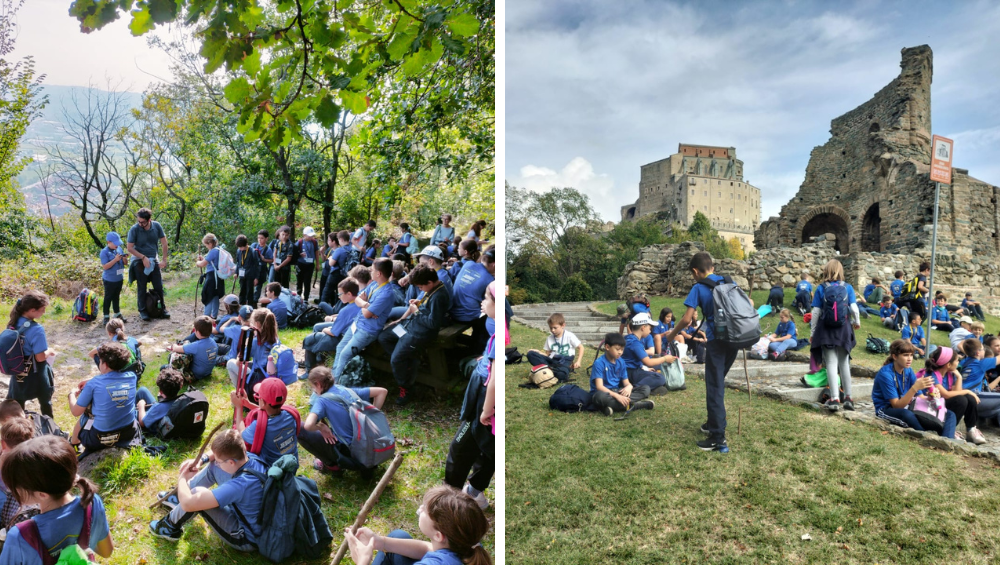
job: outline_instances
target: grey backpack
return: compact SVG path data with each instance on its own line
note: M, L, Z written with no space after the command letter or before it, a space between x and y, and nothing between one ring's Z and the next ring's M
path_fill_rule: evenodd
M352 459L365 468L370 469L393 458L395 454L395 441L386 417L381 411L355 394L353 390L343 387L350 395L353 400L349 402L340 395L330 392L324 393L322 397L341 404L348 410L352 424L352 436L350 440L350 454Z
M707 278L699 280L696 284L702 284L712 289L712 294L715 312L714 317L714 329L715 339L730 346L742 349L750 347L758 342L761 333L759 316L746 293L726 275L721 283Z

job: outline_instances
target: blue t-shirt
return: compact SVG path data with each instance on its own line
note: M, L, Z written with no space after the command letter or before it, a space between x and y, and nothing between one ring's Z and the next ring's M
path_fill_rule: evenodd
M298 247L297 251L299 254L297 259L300 264L306 265L315 263L315 259L318 251L318 245L316 241L303 239ZM301 253L306 253L305 257L301 257Z
M253 243L250 247L257 255L259 260L263 267L269 267L271 264L266 264L262 261L266 259L270 260L273 259L273 252L269 244L262 247L257 243Z
M600 378L604 386L612 391L616 391L622 386L621 383L628 378L627 369L625 364L622 359L618 359L613 364L604 354L595 361L591 370L590 383L590 392L592 393L597 391L595 379Z
M354 401L351 391L363 400L370 403L370 388L354 388L348 389L339 385L334 385L323 395L312 394L310 398L310 413L316 414L320 420L326 420L337 438L346 445L350 447L353 434L353 427L347 406L323 396L329 394L341 397L349 404Z
M703 284L694 284L684 302L685 307L696 308L700 307L703 315L704 322L702 329L708 342L714 340L714 302L712 296L712 289ZM708 279L721 283L724 279L722 276L714 274L709 274Z
M918 326L914 332L911 326L904 326L901 332L901 338L910 341L914 346L923 348L920 341L926 337L922 326Z
M410 232L406 232L401 235L398 241L398 247L405 250L409 246L411 242L413 237Z
M994 370L997 366L998 357L979 359L965 358L960 364L960 369L963 379L963 389L969 390L977 392L982 388L986 372Z
M231 324L224 329L222 333L231 345L230 349L225 357L225 361L236 358L237 350L237 344L243 326L238 322Z
M390 257L390 253L392 249L392 245L391 244L387 244L383 246L381 257Z
M144 420L143 421L143 427L147 429L155 429L161 419L165 416L176 399L172 400L168 400L160 401L147 408Z
M90 406L94 417L94 428L103 432L107 432L119 429L132 424L137 415L135 406L136 384L135 374L131 372L122 373L114 371L100 374L86 382L77 400L77 407L85 407Z
M343 336L352 323L360 313L361 309L353 301L343 307L338 314L333 326L331 328L331 332L338 337Z
M890 303L889 307L883 306L880 309L880 318L893 318L898 311L898 307L894 303Z
M62 549L78 543L79 535L84 525L86 510L80 503L79 497L74 497L71 502L61 507L36 516L32 519L37 527L44 546L50 549L50 554L55 559ZM42 561L37 551L26 542L16 527L10 529L0 557L0 565L42 565ZM101 497L95 493L92 500L91 527L89 545L92 549L109 536L109 527L106 512Z
M777 337L791 336L791 339L797 339L797 330L794 322L790 320L787 322L780 322L776 328L775 333Z
M935 306L932 310L932 321L943 321L950 322L951 320L948 312L946 308L944 307Z
M297 443L297 426L294 417L283 409L279 414L268 419L266 432L259 456L264 463L268 466L272 465L276 460L285 455L291 454L298 458ZM242 436L247 445L252 445L257 424L255 420L243 431Z
M388 319L388 316L395 303L395 296L388 284L380 285L372 281L365 290L367 294L369 304L367 309L375 316L371 318L366 318L363 313L359 310L355 318L358 328L365 331L373 333L377 333L381 331Z
M651 335L661 335L665 334L674 328L674 322L675 321L671 320L670 325L662 323L664 322L659 322L653 329Z
M838 285L845 285L847 290L848 306L855 304L857 301L856 295L852 285L844 283L843 281L837 281L835 282L825 283L817 285L815 293L813 297L812 308L822 308L823 304L824 290L827 284Z
M625 335L626 345L622 359L627 369L636 369L643 366L642 360L648 357L645 346L641 340L632 334Z
M424 557L414 563L414 565L461 565L464 563L456 553L449 549L443 549L432 551L425 554Z
M796 286L796 293L804 291L811 293L813 288L812 284L808 281L800 281Z
M32 327L26 330L23 334L23 339L24 343L23 350L25 356L33 356L39 353L43 353L48 349L46 336L43 327L36 322ZM27 318L23 316L19 318L17 328L21 328L25 324L31 322Z
M123 280L126 268L125 264L119 262L114 264L110 269L102 269L102 280L110 282L118 282ZM102 266L116 258L122 255L116 250L112 250L107 246L100 251L100 261Z
M875 285L873 284L869 284L864 287L863 291L863 295L866 301L868 300L871 294L874 290L875 289Z
M641 340L644 347L648 350L651 348L655 347L655 342L651 333Z
M262 509L264 484L254 475L244 472L236 475L228 481L211 490L220 508L228 506L237 508L242 515L249 523L243 523L246 538L253 543L261 533L261 528L256 524L258 515ZM269 464L262 463L257 457L250 455L244 468L250 468L267 477Z
M650 308L646 304L640 303L632 303L631 308L633 314L638 313L650 313Z
M877 413L891 407L890 400L903 397L916 381L916 376L911 368L906 368L902 374L894 372L894 364L890 363L881 368L875 375L871 397Z
M349 251L346 246L342 246L337 248L332 255L335 265L333 269L345 275L348 273L343 273L343 268L346 264L347 256L348 258Z
M445 285L445 289L450 297L454 297L454 290L452 281L451 276L446 269L443 267L436 272L440 281Z
M890 285L890 291L893 297L897 298L901 295L903 286L904 286L904 281L899 279L895 279Z
M452 318L459 322L468 322L478 319L481 314L481 304L489 284L494 281L494 276L489 273L485 266L480 263L471 263L468 267L463 269L455 281L454 288L451 313Z
M192 356L191 370L193 377L197 380L203 379L211 376L212 371L215 366L217 359L218 344L210 336L196 341L185 344L183 348L184 353Z
M489 375L489 369L491 364L495 358L495 337L492 331L490 334L490 338L485 349L482 357L477 363L474 373L474 377L478 377L480 380L480 384L484 384Z
M213 247L203 259L209 263L206 266L206 273L210 273L215 271L217 269L219 260L220 253L218 247Z
M288 322L288 310L283 300L279 297L267 304L267 308L274 314L277 324L279 330L287 328Z

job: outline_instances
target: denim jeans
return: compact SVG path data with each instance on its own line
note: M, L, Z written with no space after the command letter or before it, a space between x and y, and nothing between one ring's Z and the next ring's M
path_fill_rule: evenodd
M229 546L239 551L246 552L253 551L257 549L255 544L246 539L243 526L232 509L228 506L223 508L218 507L199 512L215 533ZM187 483L193 492L208 489L216 485L222 485L232 479L231 475L223 471L213 462L204 468ZM179 527L183 525L195 515L195 513L186 513L179 504L168 515L169 522Z
M927 431L911 410L904 408L886 408L877 412L877 417L884 419L893 424L902 427L907 427L922 431ZM954 412L947 410L945 421L938 429L929 430L937 432L940 436L954 439L957 422L956 416Z
M212 318L217 319L220 305L220 300L218 297L214 297L209 303L205 305L203 310L203 314Z
M156 399L149 390L145 387L140 387L136 392L136 401L141 400L145 400L147 410L151 406L156 403Z
M374 558L371 565L413 565L417 560L401 555L389 553L381 551ZM413 539L408 533L402 530L394 530L385 537L399 539Z
M350 360L361 353L367 346L376 341L380 332L370 332L359 328L355 331L353 327L347 329L337 347L336 358L333 373L335 382L339 381L339 378Z
M777 342L772 342L768 345L768 349L773 352L780 354L791 348L793 348L797 345L797 341L793 338L791 338L786 340Z

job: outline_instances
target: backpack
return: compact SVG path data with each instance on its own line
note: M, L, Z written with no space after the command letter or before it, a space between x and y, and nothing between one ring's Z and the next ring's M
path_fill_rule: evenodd
M293 319L303 313L306 309L306 304L298 294L293 294L290 289L282 288L281 294L279 295L279 299L285 303L287 310L287 315L289 320Z
M333 537L321 508L321 499L316 482L306 477L297 476L298 462L293 455L285 455L277 460L265 475L244 465L237 474L249 474L261 481L264 486L261 508L256 522L262 531L256 541L259 553L274 563L280 563L296 553L303 558L310 560L329 555ZM241 521L249 525L238 509L234 507Z
M325 313L318 306L312 305L306 305L303 311L294 317L289 319L289 325L295 328L302 329L310 328L319 323L322 323L325 319Z
M69 435L61 429L51 416L29 411L25 411L25 416L33 423L36 437L47 435L53 435L68 439Z
M201 391L195 390L182 394L176 398L166 414L157 424L156 431L160 438L165 440L176 439L196 439L201 437L205 431L207 418L209 413L209 404L206 396Z
M555 375L551 368L546 364L534 365L531 370L528 378L531 383L542 389L551 387L558 383L559 379Z
M897 300L900 302L907 302L914 299L918 299L922 297L918 287L919 279L919 275L904 284L902 288L900 296Z
M223 247L219 247L219 254L218 265L215 272L218 277L224 280L228 279L237 273L237 266L231 254Z
M411 256L414 255L420 251L420 247L417 238L410 233L410 241L406 249L406 253Z
M126 341L126 346L132 354L132 358L130 360L130 364L125 367L121 372L133 372L136 376L137 382L144 373L146 366L142 359L140 347L142 346L135 338L129 337Z
M146 292L145 306L146 306L146 314L152 318L162 318L163 314L166 310L162 294L153 289L151 289Z
M248 428L254 421L258 421L255 431L252 443L246 446L247 451L259 456L263 446L269 418L264 410L257 408L249 412L244 421L244 426ZM299 414L296 408L286 403L281 406L281 410L292 415L296 423L296 438L302 428L301 419Z
M505 350L505 364L509 365L512 364L518 364L522 362L523 355L519 351L518 353L517 347L510 347Z
M280 344L273 346L268 356L275 366L276 370L275 376L281 379L287 385L297 382L297 371L298 365L295 359L293 350L287 346Z
M824 292L823 294L821 320L826 328L833 329L843 327L850 314L847 289L846 284L833 284L828 282L823 284Z
M396 444L387 419L383 413L371 404L358 397L354 391L344 387L353 399L350 403L340 395L329 392L323 393L322 397L328 400L340 403L347 409L352 423L352 434L350 446L350 457L366 469L370 469L394 457Z
M58 555L58 560L50 554L41 537L37 526L34 520L27 520L19 523L15 526L26 543L37 552L43 565L84 565L92 562L89 545L92 523L92 513L93 503L86 507L84 522L78 538L78 543L63 548Z
M870 332L866 341L866 342L866 350L871 353L878 354L888 354L890 349L890 343L885 339L874 337Z
M96 320L99 307L99 301L96 293L91 291L87 288L84 288L75 299L72 312L72 319L76 321L85 322L91 322Z
M751 359L763 360L767 359L769 343L770 343L766 337L760 339L757 343L752 346L749 355Z
M591 394L587 391L574 384L564 384L552 394L549 400L549 405L551 409L571 413L586 411L593 411L591 400Z
M338 383L344 386L354 388L366 387L373 384L371 366L362 356L358 355L349 361L342 373Z
M711 289L714 307L715 339L732 347L743 348L749 347L757 343L761 335L760 320L758 313L743 290L726 275L721 283L707 278L700 280L695 284L703 284Z
M31 327L38 323L29 321L18 329L9 328L0 333L0 371L4 374L22 379L30 373L34 364L34 357L25 355L23 334Z
M360 263L361 252L351 245L343 261L343 265L340 265L341 273L345 278L349 276L349 271Z

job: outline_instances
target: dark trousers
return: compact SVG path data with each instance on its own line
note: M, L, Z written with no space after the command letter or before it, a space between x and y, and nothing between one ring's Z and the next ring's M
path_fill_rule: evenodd
M274 273L273 282L277 282L284 288L290 288L290 275L291 271L290 266L286 266L281 269L275 269Z
M688 355L694 357L697 363L706 363L706 342L701 342L689 339L686 342L688 346Z
M533 350L527 352L526 357L529 364L533 366L544 364L549 366L550 370L552 370L555 377L561 382L567 381L569 378L570 368L574 359L573 357L556 354L552 357L546 356L542 353Z
M335 304L338 300L337 294L338 286L345 278L338 269L330 273L321 289L321 301L330 304Z
M981 305L968 305L967 309L970 315L980 320L984 320L984 314Z
M297 278L297 290L299 295L304 301L308 301L312 285L312 279L315 268L315 264L299 264L298 266L296 280Z
M394 377L398 385L403 388L410 388L416 382L420 359L420 353L431 344L433 338L415 336L408 331L402 338L398 336L390 329L379 333L378 340L388 356L389 354Z
M254 279L252 274L239 279L240 291L238 296L239 304L255 306L256 304L256 297L255 292L256 288L253 283Z
M104 289L104 296L103 313L105 317L109 316L110 310L113 305L113 310L116 314L120 312L120 295L124 281L118 281L114 282L106 281L102 281Z
M595 391L592 396L592 404L599 409L606 407L611 407L614 412L623 412L627 410L625 406L619 401L606 392L600 391ZM650 387L643 385L636 386L634 383L629 399L632 406L637 402L647 399L650 395Z
M975 400L969 395L962 394L945 400L945 407L956 415L956 424L964 418L965 424L967 428L972 428L977 426L978 416L978 406Z
M54 374L48 362L42 362L34 361L31 371L24 379L18 380L15 376L10 377L9 386L7 397L16 400L24 409L26 401L33 399L38 399L41 413L54 418L51 402L51 398L54 391Z
M303 429L298 435L298 442L300 446L320 460L327 466L336 466L342 469L357 470L361 468L355 460L349 456L348 447L338 442L334 444L330 444L325 441L321 433L317 431L307 431Z
M739 350L715 340L707 342L705 372L707 421L711 439L720 440L725 438L726 420L726 410L724 402L725 377L735 360Z
M250 304L256 309L264 288L268 283L268 279L270 271L270 265L262 265L262 271L258 275L258 283L254 286L253 293L253 298Z
M147 284L152 284L154 291L158 292L162 297L163 293L163 287L160 269L158 263L149 275L146 276L141 261L136 267L137 297L138 312L146 314L146 304Z
M474 350L481 351L485 349L490 337L486 327L487 316L483 315L472 322L472 338Z
M637 368L628 370L629 380L633 387L640 386L647 386L650 390L654 390L662 386L666 386L666 379L662 372L658 371L647 371L641 368Z
M495 440L489 426L484 426L478 422L462 421L458 430L450 446L446 461L445 478L446 483L458 489L462 489L467 478L470 485L478 491L486 491L494 474L495 464L494 448Z
M921 316L921 318L926 320L927 314L927 310L926 305L922 297L921 299L913 299L908 301L903 304L908 307L911 313L919 313Z

